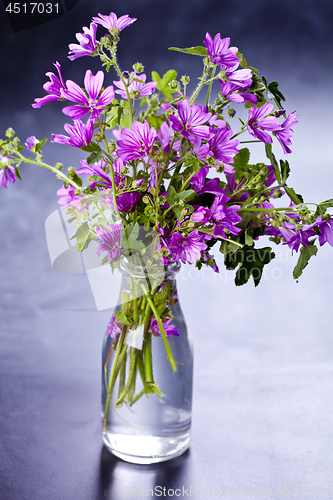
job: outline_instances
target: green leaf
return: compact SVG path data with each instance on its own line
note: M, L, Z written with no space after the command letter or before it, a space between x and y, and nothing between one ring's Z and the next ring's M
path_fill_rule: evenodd
M170 206L173 205L175 198L175 197L177 194L176 190L175 189L172 185L170 185L168 191L168 193L167 200Z
M296 193L293 188L292 188L285 186L284 187L284 188L286 192L292 201L297 205L304 202L304 201L301 195Z
M161 126L164 121L163 117L158 115L151 115L147 117L147 121L151 127L152 126L155 130L159 130Z
M318 204L316 212L316 215L321 215L325 214L327 209L331 207L333 207L333 199L328 199L330 200L327 200Z
M79 149L85 150L83 151L90 152L99 151L101 150L100 146L96 143L92 141L88 146L83 146Z
M282 183L284 184L289 176L290 170L289 164L288 161L286 161L280 160L280 164L282 179Z
M246 68L247 68L247 62L245 58L242 53L238 51L236 55L238 58L242 58L241 59L240 63L239 63L241 67Z
M84 223L80 225L76 233L71 239L72 239L76 238L77 242L77 247L81 253L85 248L87 248L89 244L89 242L93 239L93 235L87 222L84 222Z
M196 47L185 48L169 47L169 50L171 50L180 52L193 55L197 55L202 57L206 57L207 55L207 48L202 46L194 46Z
M178 193L177 192L174 198L174 201L178 201L182 200L184 201L188 201L190 198L195 192L194 190L188 189L190 190L185 190Z
M248 148L243 148L235 155L234 160L235 165L241 169L243 171L247 170L247 168L246 168L249 162L250 158L250 152Z
M98 150L100 151L95 151L90 154L86 160L89 165L97 162L100 160L105 156L105 152L102 150Z
M285 98L278 88L278 82L276 81L272 81L267 87L274 97L274 100L279 108L282 109L283 109L282 104L281 106L281 101L285 101Z
M258 249L246 245L242 248L233 253L228 253L225 257L225 264L227 269L234 269L238 266L236 273L235 280L236 287L242 285L248 282L249 278L252 276L255 286L259 285L262 275L264 266L268 264L275 256L270 247L266 247Z
M169 70L164 74L162 78L160 76L157 72L153 71L152 72L152 79L153 81L157 81L156 89L163 93L169 100L173 100L172 92L169 86L169 82L176 79L177 75L177 71L175 70Z
M85 205L89 206L92 203L100 202L101 201L105 201L105 200L101 193L97 191L96 192L91 194L92 195L88 195L81 200L81 206Z
M41 152L43 146L47 141L47 139L44 139L40 141L32 146L31 151L31 152L36 154Z
M313 243L308 246L302 246L298 260L298 261L293 271L293 275L294 279L296 279L300 277L304 269L308 264L309 259L314 255L316 255L318 250L316 246Z
M117 310L115 314L115 319L116 323L124 324L126 325L130 325L131 323L131 322L128 318L124 311L118 310Z
M265 144L265 149L267 158L268 158L273 166L274 169L274 173L277 180L278 184L281 184L281 178L279 166L276 160L275 156L272 151L272 145L270 144Z

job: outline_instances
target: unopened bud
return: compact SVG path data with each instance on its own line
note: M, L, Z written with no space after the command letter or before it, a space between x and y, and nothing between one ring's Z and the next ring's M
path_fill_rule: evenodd
M140 63L138 62L136 63L132 66L135 72L138 73L142 73L144 70L144 66Z
M144 195L146 196L143 196L142 201L146 204L150 203L149 202L149 200L148 196Z
M190 81L190 77L186 74L181 77L181 82L185 85L187 85L189 82Z
M178 90L180 89L180 85L178 81L177 80L173 80L169 82L169 86L171 90Z
M94 133L94 138L96 141L97 142L101 142L103 139L103 135L100 133L96 133L95 135Z
M109 152L111 153L115 151L116 147L116 142L114 141L110 141L108 144Z
M15 133L15 132L11 127L7 129L6 132L6 137L10 138L14 137Z
M216 172L219 173L223 173L224 171L224 165L222 162L221 164L217 164L216 167Z

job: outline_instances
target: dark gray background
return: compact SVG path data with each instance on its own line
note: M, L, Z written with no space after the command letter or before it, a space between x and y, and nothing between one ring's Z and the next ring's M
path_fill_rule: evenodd
M200 275L185 265L179 279L180 299L195 341L195 379L192 447L186 455L171 462L149 467L129 465L103 451L100 434L100 348L110 311L97 313L86 275L59 274L52 269L45 241L44 220L57 206L56 189L61 186L48 172L22 166L23 181L0 191L1 252L0 257L0 324L0 500L51 500L122 498L124 486L147 489L156 486L174 488L196 486L204 490L224 488L226 496L247 496L246 489L255 489L255 499L271 493L272 498L286 498L290 486L291 498L319 498L322 486L324 500L332 498L333 435L332 412L333 349L332 336L332 247L322 247L297 284L291 277L295 259L285 247L276 247L277 259L271 263L258 289L251 283L237 289L220 261L221 276L208 270ZM35 97L44 96L45 72L53 70L52 62L60 61L64 77L82 83L87 66L96 72L99 61L86 58L71 62L67 59L67 46L96 13L137 16L138 21L122 33L118 56L123 71L139 60L148 72L172 69L191 75L193 87L200 70L200 59L167 51L169 45L182 47L202 44L206 31L228 37L268 80L276 79L287 98L287 111L297 110L300 116L293 141L291 185L309 201L318 202L333 196L332 95L333 3L327 0L258 0L214 1L206 0L168 1L160 0L106 1L81 0L70 12L41 26L13 34L4 10L0 15L1 61L1 138L8 126L12 126L24 142L28 135L51 138L51 132L62 133L66 119L59 103L52 103L37 111L30 107ZM46 144L45 161L75 166L82 155L66 146ZM110 84L115 77L111 72L105 83ZM277 145L277 155L284 157Z

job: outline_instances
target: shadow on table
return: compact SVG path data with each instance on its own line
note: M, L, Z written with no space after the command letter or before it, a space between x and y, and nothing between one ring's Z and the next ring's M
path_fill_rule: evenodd
M174 490L178 488L182 489L184 485L188 483L186 475L187 466L190 455L189 449L181 456L174 459L156 464L146 465L138 465L125 462L112 455L104 446L101 451L98 496L98 500L121 498L145 497L155 498L155 496L167 497L166 492L170 489Z

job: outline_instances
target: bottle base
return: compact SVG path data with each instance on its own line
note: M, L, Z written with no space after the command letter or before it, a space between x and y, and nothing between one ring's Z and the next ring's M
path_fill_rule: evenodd
M166 461L177 457L184 453L189 447L191 437L190 432L178 437L165 437L145 435L136 435L112 434L107 431L103 433L103 441L107 449L113 454L119 458L127 462L146 465Z

